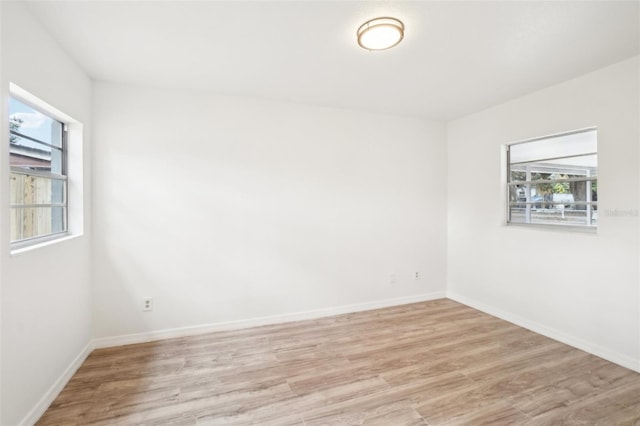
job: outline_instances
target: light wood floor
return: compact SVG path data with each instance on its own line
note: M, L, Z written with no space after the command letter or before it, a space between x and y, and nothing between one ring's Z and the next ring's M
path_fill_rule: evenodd
M98 350L93 352L41 419L38 425L72 424L131 425L242 425L249 424L272 425L517 425L640 425L640 374L449 300L434 301L313 320Z

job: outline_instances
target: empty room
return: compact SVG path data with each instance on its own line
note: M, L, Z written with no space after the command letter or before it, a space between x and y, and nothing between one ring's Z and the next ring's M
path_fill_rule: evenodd
M0 425L640 425L640 1L58 1L4 0L0 2L0 135Z

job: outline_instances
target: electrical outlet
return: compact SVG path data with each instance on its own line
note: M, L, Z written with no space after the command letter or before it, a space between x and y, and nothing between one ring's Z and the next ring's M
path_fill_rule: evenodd
M391 285L395 285L397 282L397 278L395 273L391 273L389 278L389 282Z
M414 275L414 279L416 280L420 280L422 277L422 276L421 272L417 271L416 271Z
M153 311L153 298L144 298L143 301L143 311Z

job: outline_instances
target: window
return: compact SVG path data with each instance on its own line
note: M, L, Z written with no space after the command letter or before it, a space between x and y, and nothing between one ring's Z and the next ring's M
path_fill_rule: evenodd
M68 229L67 210L67 157L65 124L49 115L12 96L9 101L10 187L10 239L12 243L35 242L66 233Z
M516 143L507 146L507 163L508 223L514 223L575 226L597 228L597 130L588 129Z

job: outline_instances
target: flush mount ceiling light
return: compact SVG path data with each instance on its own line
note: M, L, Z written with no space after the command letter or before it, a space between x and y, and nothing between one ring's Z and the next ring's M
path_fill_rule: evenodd
M369 20L360 26L357 32L357 40L359 45L363 48L369 50L384 50L396 46L404 38L404 25L399 19L388 17L380 17Z

